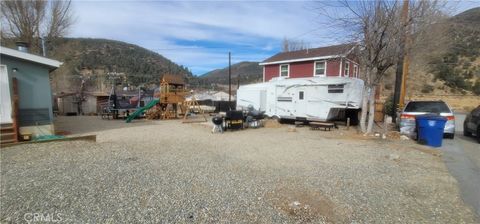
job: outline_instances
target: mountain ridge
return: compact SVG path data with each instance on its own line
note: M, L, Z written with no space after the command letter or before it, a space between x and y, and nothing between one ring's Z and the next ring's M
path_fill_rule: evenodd
M106 91L101 87L112 83L106 76L113 73L123 75L115 84L120 84L124 86L154 85L158 85L162 75L167 74L180 75L187 81L194 78L191 72L187 67L177 64L160 54L137 45L116 40L97 38L58 38L47 44L47 57L61 61L64 64L59 68L51 73L52 89L54 93L67 92L79 92L79 87L82 82L86 83L89 91ZM15 40L9 40L1 44L15 49Z
M232 84L238 84L236 83L245 84L262 81L263 72L263 68L259 64L259 62L247 61L242 61L231 66L231 80ZM202 82L208 84L228 84L228 65L227 67L215 69L202 75L198 76L198 79Z

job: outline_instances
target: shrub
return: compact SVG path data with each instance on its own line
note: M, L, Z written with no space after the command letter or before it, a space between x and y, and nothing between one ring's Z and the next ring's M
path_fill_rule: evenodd
M392 90L392 84L388 83L390 84L385 84L384 88L387 90Z
M395 112L394 101L394 96L392 95L390 96L389 96L385 102L384 107L385 114L389 115L387 116L392 116L392 118Z
M469 79L471 79L473 77L473 73L472 70L467 70L463 72L463 74L464 78Z
M475 95L480 95L480 79L477 79L477 80L473 86L472 85L472 90Z
M424 84L424 85L421 90L422 93L429 93L433 92L434 88L434 86L428 84Z

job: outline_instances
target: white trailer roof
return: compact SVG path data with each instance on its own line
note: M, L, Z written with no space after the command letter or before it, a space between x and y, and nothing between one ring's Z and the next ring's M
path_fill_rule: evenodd
M287 86L294 85L333 85L344 84L352 82L359 82L363 83L363 80L357 78L343 77L310 77L308 78L274 78L268 82L252 84L241 86L240 87L251 89L262 88L273 85Z

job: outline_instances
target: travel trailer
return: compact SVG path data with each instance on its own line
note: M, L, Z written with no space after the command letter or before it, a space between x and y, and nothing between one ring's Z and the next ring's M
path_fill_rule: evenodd
M324 77L296 78L292 79L279 77L266 82L241 86L237 91L237 110L245 110L249 107L260 111L264 111L267 116L279 119L289 119L301 121L323 121L344 120L349 117L352 125L358 124L358 116L362 103L362 94L364 87L364 83L361 79L345 77Z

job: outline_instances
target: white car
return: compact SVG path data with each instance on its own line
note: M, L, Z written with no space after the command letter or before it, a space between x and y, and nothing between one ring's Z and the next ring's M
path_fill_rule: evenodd
M445 102L441 101L411 101L406 104L405 108L401 111L398 122L401 134L406 135L412 138L416 138L416 123L415 118L417 115L432 114L436 114L447 118L444 130L444 137L453 139L455 132L455 118L453 112L450 108Z

